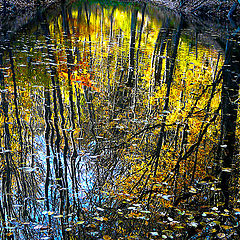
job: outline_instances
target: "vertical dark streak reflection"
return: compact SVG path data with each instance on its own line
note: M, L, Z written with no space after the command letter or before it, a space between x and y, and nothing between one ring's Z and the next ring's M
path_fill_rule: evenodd
M113 57L113 55L110 51L111 47L113 43L112 44L113 34L113 18L114 12L116 8L117 7L113 7L110 17L110 27L109 38L108 49L107 66L108 85L108 94L109 96L111 91L110 80L110 72L111 68L110 67L111 61Z
M172 55L170 69L167 83L167 88L164 105L163 110L164 111L168 111L170 93L171 89L171 85L173 80L173 75L175 66L175 62L177 55L178 48L181 34L183 22L183 18L181 15L181 19L175 36L174 41L173 51ZM155 177L157 173L159 162L160 154L164 140L165 130L167 116L166 113L163 117L159 135L158 137L157 146L153 156L153 160L155 161L154 166L154 172L153 176ZM151 185L151 190L148 199L148 207L149 209L152 192L152 189L154 184ZM178 167L177 170L178 172Z
M138 11L135 7L132 11L131 22L131 33L130 37L129 54L129 64L128 75L127 86L132 87L133 85L134 73L135 59L134 54L135 56L135 45L136 41L135 37L136 35L136 31L137 19Z
M46 205L47 211L50 211L49 196L49 188L51 172L50 161L50 144L49 140L50 134L50 125L51 117L50 100L50 96L49 89L44 89L44 95L45 103L44 101L45 113L45 122L46 126L45 133L46 151L46 172L45 189L45 193ZM49 225L51 222L51 218L49 215Z
M11 143L11 136L9 126L9 102L6 95L5 91L5 84L4 77L1 73L1 89L3 90L1 93L2 106L1 106L4 118L4 143L3 156L4 162L6 165L4 167L2 178L2 194L4 214L2 215L6 216L6 221L7 221L11 218L13 213L12 200L11 188L12 184L12 174L14 170L12 169L14 168L12 160L12 155L11 150L12 152ZM0 52L0 65L3 66L2 58L2 54Z
M155 76L154 85L162 85L160 84L162 69L163 56L167 43L168 45L168 40L170 32L169 25L169 18L168 20L167 18L166 23L164 23L162 28L160 29L159 36L157 40L158 41L157 44L158 45L157 52L157 56L158 56L155 61ZM168 56L166 54L166 60ZM167 83L167 80L166 81Z
M65 210L67 215L68 214L69 208L69 201L67 173L67 165L66 160L64 160L65 172L65 174L63 178L63 173L61 160L60 147L60 138L61 140L60 132L58 126L58 118L56 90L60 87L55 84L56 69L56 61L54 57L54 54L50 47L50 37L49 26L46 20L43 15L42 23L41 26L46 39L47 50L48 56L51 61L54 65L50 65L50 70L51 80L53 88L53 97L54 123L53 121L54 126L51 127L52 131L51 140L51 146L53 154L53 160L55 169L56 181L57 182L60 195L60 214L63 215ZM66 239L66 236L64 222L64 218L61 218L61 225L63 237L63 239ZM56 132L56 151L55 149L53 141L54 137L54 129ZM52 124L50 120L51 116L49 119L49 125L48 136L50 133L50 125L53 125ZM48 146L49 144L49 135L48 137ZM50 103L50 98L49 100L49 105Z
M227 40L225 54L225 60L223 68L223 72L222 99L221 98L222 106L222 123L221 121L222 129L222 144L227 146L221 150L221 158L223 162L223 168L221 174L221 186L224 197L224 204L225 208L229 208L230 198L230 187L231 171L226 171L223 169L232 169L233 159L236 149L236 126L238 107L238 103L240 76L240 61L239 63L240 56L239 45L236 44L240 37L236 36L236 37L232 36Z
M183 20L182 18L181 18L179 26L175 36L174 42L174 46L170 68L167 84L167 89L163 111L169 110L168 109L170 92L171 90L172 79L173 81L173 75L177 53L180 37L182 28ZM156 159L155 166L155 170L154 174L156 174L157 169L158 165L158 161L160 154L161 149L163 141L166 118L166 114L163 118L160 133L158 140L156 151L154 156Z
M88 88L85 86L83 86L84 92L84 94L88 108L89 116L91 124L91 126L90 130L96 143L94 152L98 151L97 150L97 140L96 136L97 134L95 129L95 125L96 121L94 109L92 101L93 99L92 95ZM85 1L85 10L87 21L88 32L89 40L89 49L86 60L89 60L89 65L90 79L91 82L92 78L92 70L93 72L92 65L93 67L92 58L92 52L91 48L92 48L91 42L90 25L90 14L88 11L87 4Z
M76 163L77 153L75 141L74 137L75 125L75 117L73 97L73 92L71 80L71 76L73 71L74 63L74 58L71 50L69 49L72 49L72 45L71 40L64 37L66 47L67 61L68 81L69 100L70 104L70 129L71 129L70 133L70 137L71 139L73 152L72 153L70 159L71 176L72 182L72 192L73 202L72 204L74 209L76 205L76 193L78 192L77 188L76 179ZM63 8L62 12L63 22L63 26L65 34L68 34L69 28L69 23L66 18L66 13ZM74 27L73 29L73 35L74 33ZM69 44L68 42L70 40Z
M3 68L3 63L2 54L0 51L0 82L1 90L3 90L5 89L4 82L4 74L2 70ZM2 196L3 202L2 202L0 198L0 210L2 222L2 224L5 224L5 217L7 213L5 213L6 209L5 207L6 203L4 203L4 196ZM5 109L5 105L7 104L5 96L5 92L3 91L1 91L1 108L2 110ZM6 159L6 170L5 170L7 173L7 179L10 179L10 168L8 159ZM3 192L0 194L4 194L5 187L4 185L4 181L2 181L2 188ZM4 160L4 155L1 155L1 160ZM9 184L7 184L7 191L9 191ZM2 146L2 141L1 144Z
M135 115L136 106L137 90L138 86L139 74L139 52L140 52L142 36L144 23L145 18L146 4L145 2L142 9L142 18L140 27L139 34L138 46L136 54L136 61L135 78L134 88L133 103L133 111Z
M14 88L14 99L15 111L17 123L18 132L19 136L20 152L20 164L19 162L20 167L24 167L25 164L26 166L26 160L23 161L23 144L22 131L22 127L19 114L18 103L18 98L16 81L16 77L15 73L14 64L11 47L9 43L8 48L8 50L11 68L12 73L12 77ZM27 210L26 201L24 201L24 197L25 198L27 193L26 190L26 182L25 175L23 171L24 170L20 170L21 182L22 186L22 190L21 195L22 195L21 200L23 200L23 207L24 205L23 213L23 217L25 218L27 214Z

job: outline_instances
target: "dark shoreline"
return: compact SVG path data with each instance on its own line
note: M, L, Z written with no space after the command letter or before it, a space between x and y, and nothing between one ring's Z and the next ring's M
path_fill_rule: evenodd
M4 13L3 9L1 9L0 14L0 33L4 34L8 32L10 33L14 33L18 31L20 29L35 20L38 15L44 12L52 12L56 10L63 2L68 2L70 1L56 0L44 0L40 5L32 4L27 5L23 6L18 6L12 9L9 6L6 13Z
M233 0L227 2L229 3L224 3L220 6L213 0L208 1L206 0L202 0L200 5L196 7L196 1L193 0L185 1L186 3L181 6L178 2L171 0L119 0L121 1L112 0L112 2L134 3L137 4L149 3L157 7L163 7L176 14L182 14L187 22L196 26L203 26L211 28L212 26L214 30L221 28L230 29L234 30L240 26L240 4L236 4L235 10L233 8ZM40 14L44 12L53 12L57 9L63 4L74 2L74 0L41 0L43 1L37 0L31 2L31 3L19 5L17 0L13 0L9 6L8 4L7 13L3 11L3 4L1 5L0 16L0 33L13 32L17 32L17 31L31 22ZM41 2L37 6L36 2ZM107 1L103 0L101 1L104 3ZM14 2L16 3L14 6Z

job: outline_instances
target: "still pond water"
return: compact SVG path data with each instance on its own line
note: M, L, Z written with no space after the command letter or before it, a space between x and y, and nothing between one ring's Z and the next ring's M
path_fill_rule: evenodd
M222 88L222 69L225 59L224 48L226 43L218 34L214 36L187 26L182 18L150 5L115 4L106 2L85 3L76 1L68 7L64 6L56 13L51 15L41 14L36 24L32 24L19 32L10 40L1 42L0 68L1 92L1 128L0 165L1 181L0 211L2 227L0 239L177 239L187 239L200 233L192 233L185 229L197 227L198 222L190 212L184 221L192 200L205 203L213 196L209 186L204 185L204 179L211 178L222 163L226 173L232 171L222 158L221 150L230 147L224 138L223 128L229 132L234 141L232 145L236 145L239 128L236 124L236 106L233 110L232 124L233 130L229 130L220 114L224 106L224 96ZM219 202L224 201L218 187L212 183L211 187L216 191L212 207L217 207ZM238 87L230 85L234 96L231 100L238 102ZM188 191L191 199L183 198L183 204L179 196ZM203 240L207 231L201 230ZM178 209L174 214L172 209L173 205ZM209 221L203 226L207 229ZM237 157L231 161L231 167Z

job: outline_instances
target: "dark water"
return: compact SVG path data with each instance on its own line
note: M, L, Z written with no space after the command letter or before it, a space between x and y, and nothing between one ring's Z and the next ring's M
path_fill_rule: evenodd
M237 152L239 127L237 117L239 69L239 44L237 31L226 41L229 35L223 36L217 33L213 36L189 26L183 18L149 5L140 4L86 3L77 1L68 7L62 6L61 11L52 16L45 14L39 15L36 24L31 24L9 39L7 34L1 44L0 60L1 102L0 128L1 140L0 152L1 194L0 199L1 239L187 239L198 234L189 230L200 222L204 223L199 235L203 240L214 226L209 218L198 220L194 216L202 213L199 207L205 205L218 209L221 205L237 207L238 191L238 179ZM230 232L221 231L227 237ZM173 214L173 205L178 213Z

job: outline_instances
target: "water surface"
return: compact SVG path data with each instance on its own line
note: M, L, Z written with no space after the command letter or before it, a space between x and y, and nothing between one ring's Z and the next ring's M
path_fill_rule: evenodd
M53 16L40 15L37 22L16 34L12 40L6 40L1 43L0 65L1 69L1 151L1 186L0 209L2 222L1 239L127 239L131 237L137 239L148 239L163 235L173 239L186 239L188 232L180 230L185 227L178 221L174 223L174 227L170 229L164 221L172 222L173 218L168 219L167 209L173 205L181 204L180 194L186 191L195 194L196 188L203 189L204 185L197 185L208 176L212 176L218 165L221 152L227 145L222 140L221 130L224 125L221 118L221 105L223 101L221 69L224 62L224 51L217 40L219 36L210 37L205 33L186 27L183 18L150 5L116 4L105 2L88 3L75 1L71 6L62 6L62 11ZM200 193L198 197L199 201L210 196L210 192L205 188L205 196ZM237 86L232 86L235 98L238 91ZM218 192L215 198L223 196Z

